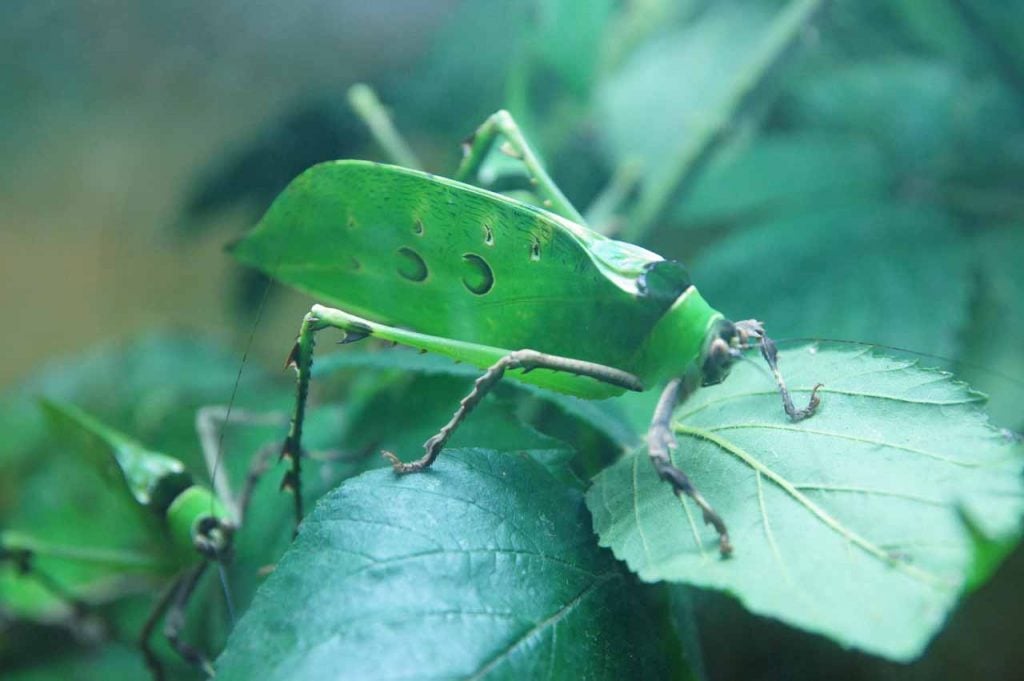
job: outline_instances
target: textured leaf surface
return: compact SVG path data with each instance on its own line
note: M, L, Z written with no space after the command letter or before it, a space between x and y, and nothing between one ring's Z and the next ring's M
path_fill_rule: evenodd
M751 364L741 364L722 385L701 391L676 414L680 446L674 457L728 522L737 553L729 561L717 558L716 539L689 504L682 506L657 478L642 452L627 456L599 476L587 497L601 540L645 580L667 580L724 590L736 596L748 609L833 638L841 644L896 659L909 660L921 653L964 591L985 580L1019 536L1024 499L1022 452L991 427L976 405L980 397L944 374L869 353L810 346L782 354L781 365L799 400L816 382L824 383L821 408L814 417L794 425L785 418L770 379Z
M667 625L655 622L643 603L642 592L623 566L596 545L580 492L557 481L529 458L480 450L447 450L428 473L397 478L389 471L373 471L348 481L322 501L306 520L292 549L284 556L237 627L218 665L218 679L371 678L658 678L669 674L659 638L670 633Z

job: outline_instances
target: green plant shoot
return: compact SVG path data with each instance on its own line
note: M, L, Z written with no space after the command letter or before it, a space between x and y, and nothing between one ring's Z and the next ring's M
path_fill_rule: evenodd
M694 501L717 532L722 557L732 552L727 525L681 469L672 464L669 454L676 444L669 424L674 408L700 387L720 383L746 347L759 346L776 379L787 414L795 421L811 416L818 404L817 386L811 388L807 407L796 408L778 370L775 346L755 319L731 323L702 297L681 263L591 231L552 181L507 111L498 111L467 141L464 160L453 180L409 169L360 161L338 161L316 165L291 182L257 226L233 250L239 259L320 300L305 317L288 363L297 370L297 400L282 454L292 461L282 486L295 491L296 517L301 517L300 470L302 434L316 332L332 326L345 332L344 343L372 337L447 356L485 369L448 423L425 443L422 457L407 463L384 451L398 475L423 470L434 461L457 426L503 376L583 398L597 399L664 386L647 435L649 456L661 479ZM542 208L468 184L501 137L501 151L523 162Z

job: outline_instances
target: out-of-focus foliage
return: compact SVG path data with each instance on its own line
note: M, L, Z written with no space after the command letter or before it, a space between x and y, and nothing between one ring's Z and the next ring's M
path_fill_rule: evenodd
M380 75L373 83L398 128L432 172L451 173L461 140L496 108L510 109L566 194L603 232L625 236L689 266L705 298L731 318L757 317L775 336L829 338L898 346L945 366L991 395L993 421L1006 429L1023 429L1024 249L1024 6L991 0L868 0L852 3L800 0L601 0L456 2L415 64ZM317 607L308 589L335 577L320 540L345 553L356 578L331 585L332 609L286 622L299 641L318 641L317 624L345 631L336 645L388 651L396 631L429 611L452 633L467 625L469 603L490 623L475 657L441 659L443 648L429 650L441 672L459 664L500 677L563 668L571 650L585 650L595 679L646 668L685 679L687 666L700 678L1011 678L1024 663L1012 627L1023 586L1020 548L997 569L1020 527L1004 517L996 532L968 510L974 502L1013 505L1018 490L1001 499L964 488L963 527L977 530L972 547L959 535L954 549L979 561L954 570L972 593L915 664L902 666L840 647L848 644L906 660L919 653L953 598L930 610L931 629L910 621L877 646L856 611L815 613L822 603L789 604L767 583L737 587L689 556L644 567L622 543L632 537L621 516L597 503L633 460L624 459L600 476L589 497L599 531L625 564L616 563L585 525L579 490L642 433L654 394L614 405L584 403L507 385L490 397L456 435L457 447L486 447L477 463L468 449L423 478L403 480L402 496L435 494L421 506L388 497L379 448L409 456L446 420L471 383L472 372L393 351L318 361L308 428L307 506L339 481L352 478L312 511L312 529L290 548L290 499L278 493L279 470L261 482L228 579L239 612L284 554L224 660L225 673L281 662L257 638L281 620L273 594ZM105 478L49 434L34 398L42 394L77 404L156 450L181 459L201 478L204 467L193 425L196 408L228 401L242 350L156 335L54 364L9 392L0 406L0 528L33 533L54 543L158 541ZM346 104L342 83L296 95L287 113L258 133L212 148L178 201L177 233L189 239L224 215L257 215L302 167L337 156L387 160ZM111 578L111 589L87 595L93 606L83 618L15 609L17 599L0 602L0 668L5 678L136 678L145 672L132 644L153 601L152 587ZM220 651L230 626L219 584L209 577L190 606L187 638L212 654ZM722 473L727 464L683 445L684 466L709 497L732 511L764 502ZM249 363L238 391L238 406L261 411L288 410L294 388ZM251 453L281 436L280 428L229 428L225 469L237 489ZM353 526L382 519L440 553L378 567L403 540ZM733 589L755 610L819 633L808 633L750 613L719 592L635 583L626 567L643 576ZM850 514L879 512L905 533L890 542L912 541L914 513L891 500L865 510L844 496ZM462 576L469 581L456 604L439 584L405 587L417 565L433 580ZM758 544L756 529L737 533L744 543L727 569L742 570L745 552L771 563L771 543ZM0 567L0 588L30 599L40 591L8 563ZM921 480L879 464L875 490ZM806 460L787 461L787 440L765 437L761 444L801 473ZM163 643L158 650L176 679L195 677ZM541 551L556 569L531 570L517 551ZM775 538L787 552L800 544L800 528L786 525ZM239 312L249 315L262 297L261 283L251 283ZM368 631L344 629L350 607L374 622ZM366 605L379 588L397 605L389 615ZM741 375L706 396L747 389ZM830 581L837 559L813 576L827 592ZM841 463L870 479L874 471L858 459ZM1020 460L1008 459L1006 479L1019 483ZM575 601L562 577L580 578ZM331 670L361 669L339 657ZM942 555L938 545L928 547L929 567ZM655 482L642 460L640 485ZM729 521L755 527L741 511ZM599 618L580 630L579 616ZM800 362L787 353L783 371ZM458 490L438 483L458 477Z

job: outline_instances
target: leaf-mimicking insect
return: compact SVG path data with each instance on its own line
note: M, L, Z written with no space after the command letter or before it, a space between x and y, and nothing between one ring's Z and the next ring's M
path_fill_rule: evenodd
M661 478L700 506L705 521L717 529L723 557L732 551L726 524L683 472L671 463L668 451L676 446L669 423L674 408L700 387L722 382L744 348L758 345L777 382L787 415L795 421L811 416L819 403L815 388L806 407L796 408L778 370L775 347L757 320L730 322L704 300L683 266L637 246L607 238L583 226L581 217L547 175L509 114L499 110L467 141L465 157L453 180L403 168L360 161L327 162L313 167L291 182L252 231L234 247L234 255L275 278L321 300L304 318L288 363L297 371L297 399L283 452L292 462L283 484L295 491L296 513L301 517L300 468L302 433L316 332L329 326L343 330L346 343L373 337L448 356L485 369L450 421L425 443L423 456L408 463L385 451L398 475L430 467L457 426L503 376L584 398L597 399L664 386L647 435L650 458ZM503 150L524 162L543 208L468 184L497 140L505 138Z

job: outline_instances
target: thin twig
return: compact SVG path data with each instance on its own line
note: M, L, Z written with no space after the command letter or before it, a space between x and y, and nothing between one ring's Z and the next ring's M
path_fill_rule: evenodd
M390 116L372 88L365 84L359 83L350 87L347 95L349 103L355 112L366 124L374 138L382 148L391 161L398 165L417 170L421 170L423 166L411 148L394 126Z

